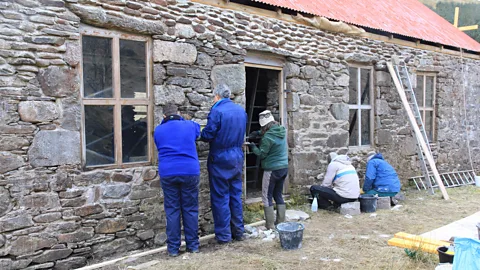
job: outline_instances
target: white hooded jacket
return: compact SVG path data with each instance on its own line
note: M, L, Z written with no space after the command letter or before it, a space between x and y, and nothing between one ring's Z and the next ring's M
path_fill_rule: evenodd
M349 157L346 155L338 155L331 161L327 168L326 174L322 183L322 186L328 187L333 189L340 197L351 199L355 199L359 197L360 193L359 177L355 169L351 164Z

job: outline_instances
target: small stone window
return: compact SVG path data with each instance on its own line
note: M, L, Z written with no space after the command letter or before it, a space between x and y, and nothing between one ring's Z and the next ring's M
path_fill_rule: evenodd
M431 73L418 73L415 91L415 94L420 113L421 114L427 136L430 142L434 141L435 129L435 111L436 75Z
M372 104L373 96L373 69L369 67L359 67L353 66L349 68L350 77L349 84L349 146L369 146L372 144L373 130L373 108Z
M125 34L113 31L103 31L98 29L83 27L81 39L82 49L82 73L83 145L83 160L86 167L99 166L112 166L137 165L151 162L151 124L152 120L150 92L151 78L150 74L151 66L150 56L151 40L147 37Z

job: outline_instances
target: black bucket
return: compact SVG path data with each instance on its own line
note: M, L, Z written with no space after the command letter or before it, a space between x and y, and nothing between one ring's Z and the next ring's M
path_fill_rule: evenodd
M364 195L360 195L359 199L361 212L369 213L374 212L376 212L377 204L377 199L378 199L375 195L367 194L362 194Z
M295 222L284 222L277 225L276 228L279 234L280 242L283 249L288 250L293 250L301 248L302 244L303 234L304 228L305 228L303 224Z
M444 246L437 248L438 253L439 257L439 263L452 263L453 265L454 255L449 254L445 253L448 251L448 247Z

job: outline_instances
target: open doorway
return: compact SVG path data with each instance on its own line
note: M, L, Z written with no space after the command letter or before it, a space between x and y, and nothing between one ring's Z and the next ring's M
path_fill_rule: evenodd
M255 65L246 65L246 111L248 116L247 129L247 134L254 131L260 130L259 117L259 113L265 110L270 110L277 122L283 124L283 116L282 112L283 108L282 89L282 68L272 68ZM263 171L260 164L260 159L253 153L247 151L246 156L245 181L246 198L257 198L261 197ZM259 144L261 140L249 140L253 143Z

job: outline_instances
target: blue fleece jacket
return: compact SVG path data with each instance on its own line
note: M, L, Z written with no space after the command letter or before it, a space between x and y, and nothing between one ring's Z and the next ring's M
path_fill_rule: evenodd
M175 176L183 176L200 175L200 168L195 140L200 136L200 126L196 122L183 120L183 118L177 115L173 115L162 121L162 123L156 127L154 134L154 140L158 151L159 169L159 173L160 177Z
M388 192L395 193L400 191L401 185L397 174L394 168L386 161L384 159L381 153L378 153L371 158L367 165L363 190L365 192L372 190L379 192Z

